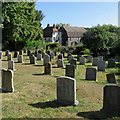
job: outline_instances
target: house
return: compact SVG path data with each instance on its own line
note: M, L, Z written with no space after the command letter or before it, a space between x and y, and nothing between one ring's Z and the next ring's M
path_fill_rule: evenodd
M52 42L53 43L59 41L59 33L58 29L60 28L54 26L56 25L54 23L53 26L50 26L49 23L45 29L43 29L43 42Z
M75 45L79 43L80 41L81 43L81 37L83 36L83 32L84 34L87 30L81 27L66 26L62 26L59 30L60 33L58 34L60 34L62 39L61 42L62 45Z
M83 36L83 32L84 34L87 30L81 27L65 26L59 27L55 27L55 24L53 24L52 28L48 23L47 27L42 31L44 32L43 37L44 37L43 40L45 42L58 42L62 44L60 45L75 45L79 43L80 41L81 43L81 37Z

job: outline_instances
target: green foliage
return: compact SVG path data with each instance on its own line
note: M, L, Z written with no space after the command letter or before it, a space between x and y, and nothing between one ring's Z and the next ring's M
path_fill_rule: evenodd
M85 32L82 38L82 41L83 43L86 47L87 48L91 50L96 57L98 53L99 54L102 51L108 50L109 52L109 49L115 47L116 45L117 40L118 42L118 27L111 25L105 25L101 26L99 25L95 27L93 27L88 29L86 33Z
M3 49L8 49L13 50L22 48L30 42L28 41L37 41L42 40L43 36L43 32L41 26L40 19L41 21L44 17L41 11L35 11L35 3L33 2L5 2L7 3L3 3L2 8L2 16L3 28L2 32L3 38ZM19 43L19 47L18 45Z

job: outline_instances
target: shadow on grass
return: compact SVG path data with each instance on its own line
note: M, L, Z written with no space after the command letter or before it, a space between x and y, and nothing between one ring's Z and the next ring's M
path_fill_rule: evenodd
M111 114L105 113L101 111L89 111L87 112L81 112L77 113L77 117L78 116L90 119L95 119L99 120L104 119L115 117L120 117L120 114Z
M7 60L1 60L4 61L9 61Z
M54 108L65 107L69 105L63 105L59 103L58 103L55 101L48 101L46 102L40 102L32 104L27 104L29 105L36 108L42 108L40 109L50 108Z
M36 66L45 66L43 65L33 65Z
M61 76L59 76L52 76L56 78L59 77Z
M29 63L24 63L21 65L32 65Z
M52 68L60 68L58 67L52 66Z
M31 74L36 76L43 75L47 75L44 73L40 73L42 74Z

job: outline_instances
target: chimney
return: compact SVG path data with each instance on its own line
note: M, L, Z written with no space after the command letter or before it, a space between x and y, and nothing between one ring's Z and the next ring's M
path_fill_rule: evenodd
M50 27L49 23L48 25L47 23L47 27Z
M53 28L55 28L55 24L53 24Z

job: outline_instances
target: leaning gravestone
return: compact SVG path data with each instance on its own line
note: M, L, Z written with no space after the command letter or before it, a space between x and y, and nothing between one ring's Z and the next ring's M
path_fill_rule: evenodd
M73 78L64 76L62 77L58 77L57 80L57 98L56 102L66 105L77 105L78 103L78 101L76 99L76 80Z
M105 71L106 65L106 61L98 61L98 66L97 64L98 70L99 71Z
M64 67L64 63L62 59L58 59L56 62L58 67Z
M51 66L52 66L50 62L49 62L45 64L44 70L44 74L51 74Z
M107 85L104 87L103 100L103 106L102 111L106 113L112 114L116 113L120 113L120 86L118 85Z
M107 79L108 83L112 83L116 84L115 74L113 73L109 73L111 74L106 74Z
M92 66L97 66L98 64L99 58L95 57L93 59Z
M42 60L42 54L39 54L38 52L37 56L37 60Z
M9 59L8 64L8 69L15 70L14 68L15 68L14 64L14 60L10 61Z
M86 68L86 80L92 80L97 81L97 78L96 80L97 76L97 72L96 68Z
M30 64L35 64L35 56L34 55L30 55Z
M48 55L44 55L43 61L43 65L44 65L49 62L50 62L50 56Z
M17 58L18 55L17 51L14 51L14 58Z
M2 59L2 52L0 50L0 59Z
M7 55L7 60L10 61L8 60L12 60L12 55L10 54Z
M2 69L2 91L5 92L14 92L13 81L13 71L8 69L9 70L5 69Z
M23 55L23 51L21 49L19 52L19 55Z
M8 55L10 51L8 50L6 50L5 56L7 56Z
M65 76L66 76L70 77L75 78L75 65L66 65L66 72Z
M23 63L23 56L22 55L18 55L18 63Z
M87 58L87 62L93 62L93 58L90 54Z
M73 59L70 60L70 65L75 65L75 70L77 67L77 60Z
M109 58L108 61L108 67L110 68L111 67L115 67L116 66L115 59Z
M85 57L80 57L79 62L80 65L85 65Z

